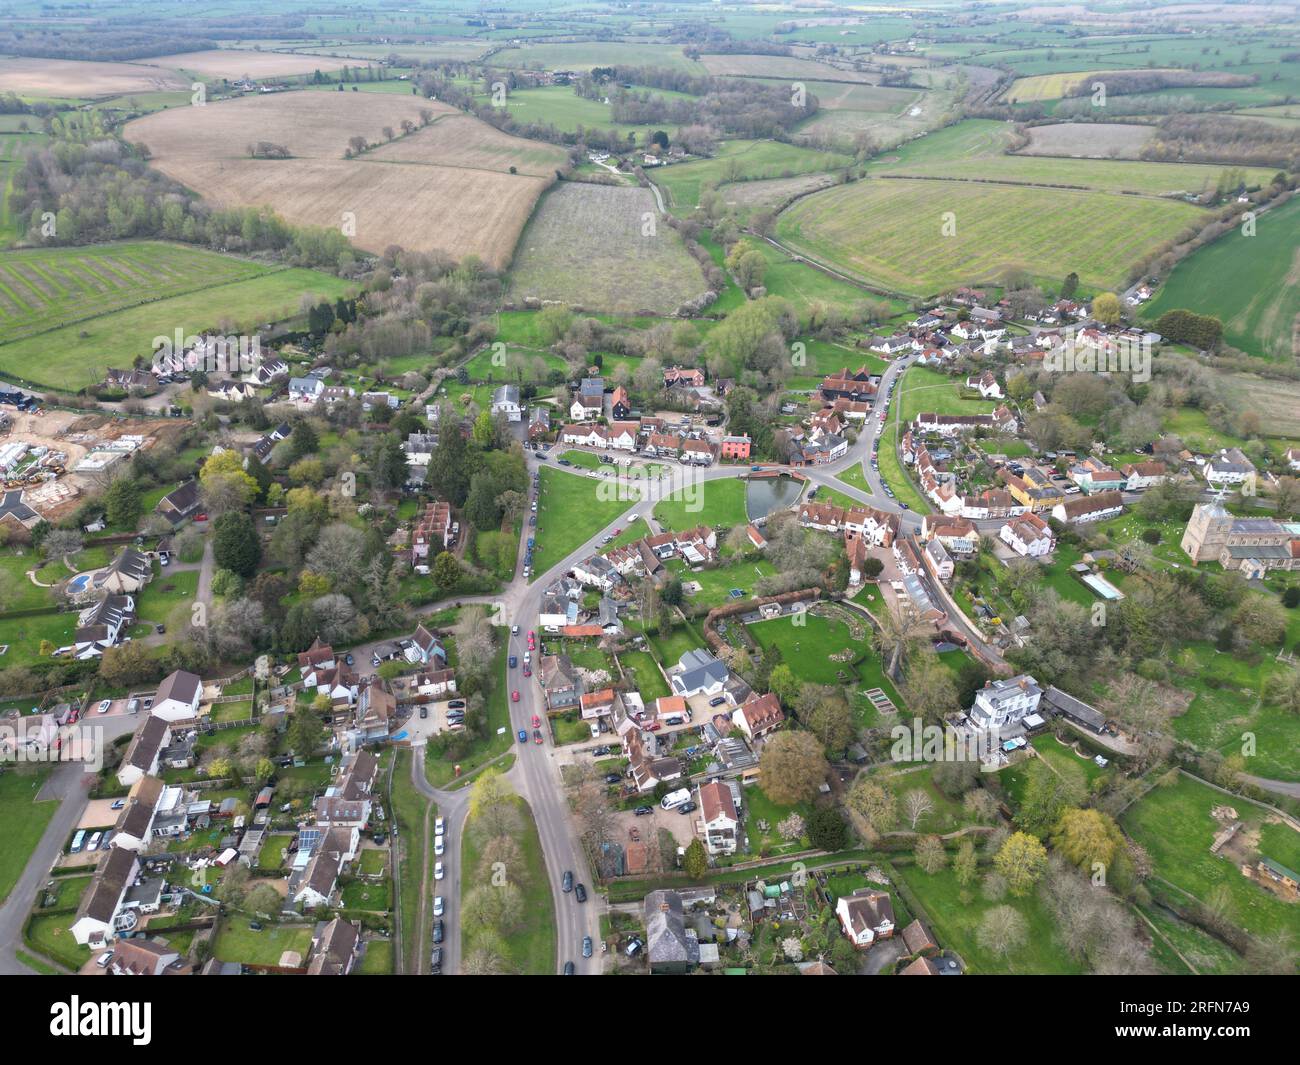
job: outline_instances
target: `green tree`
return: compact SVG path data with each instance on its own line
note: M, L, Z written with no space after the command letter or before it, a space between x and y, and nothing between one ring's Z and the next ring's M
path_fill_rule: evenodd
M461 577L461 569L458 561L454 555L444 550L436 557L431 573L432 579L437 586L445 591L449 590L459 582Z
M701 841L695 837L687 847L683 859L683 866L687 874L693 879L700 879L708 869L708 861L705 849Z
M217 565L243 577L252 577L256 571L261 558L261 543L249 514L239 511L222 514L214 524L213 552Z
M1038 839L1024 832L1016 832L1007 839L994 857L994 867L1005 878L1008 889L1013 895L1022 896L1028 893L1046 871L1048 859L1046 849Z
M127 477L119 477L110 486L105 495L106 518L109 525L134 531L142 511L142 502L139 487L134 479Z

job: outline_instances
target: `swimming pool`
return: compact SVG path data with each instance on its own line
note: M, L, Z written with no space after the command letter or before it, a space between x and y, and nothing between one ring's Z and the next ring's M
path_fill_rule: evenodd
M67 587L68 593L72 595L78 595L86 591L90 584L91 578L91 574L87 573L82 573L74 577L69 583Z

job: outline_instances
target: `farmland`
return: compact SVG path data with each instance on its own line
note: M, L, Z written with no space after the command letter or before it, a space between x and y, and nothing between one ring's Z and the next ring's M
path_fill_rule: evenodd
M1091 70L1035 75L1018 78L1007 91L1004 98L1011 103L1039 102L1058 99L1071 95L1077 86L1111 75L1131 72L1126 70ZM1143 71L1143 73L1152 73L1155 71Z
M516 299L535 298L612 312L669 313L707 288L698 265L691 258L677 233L658 219L653 196L649 190L567 182L548 193L521 239L513 274L512 294Z
M273 271L264 265L191 247L157 242L131 242L91 247L20 251L0 255L0 344L89 318L121 310L148 300L155 300L261 276Z
M814 81L845 82L874 84L879 76L871 73L841 68L817 61L776 55L717 54L702 56L700 61L710 74L717 76L752 77L779 79L796 79L802 82Z
M284 269L137 305L0 345L0 375L52 388L82 388L102 380L108 367L129 367L136 356L151 356L154 337L181 328L187 336L212 329L224 321L234 321L236 333L252 333L259 324L297 315L304 292L335 298L348 292L350 285L338 277L307 269Z
M28 151L42 146L48 140L44 134L12 132L0 133L0 243L18 240L23 234L29 219L17 217L11 209L10 198L15 173L22 167L24 158ZM29 126L33 125L30 119L26 119Z
M1152 126L1115 123L1076 123L1064 122L1032 127L1029 131L1030 143L1020 150L1021 154L1078 157L1136 159L1153 132Z
M673 165L654 171L654 182L668 191L673 208L688 209L698 204L701 193L706 187L758 179L789 178L796 175L838 170L851 164L851 157L834 153L819 152L770 141L731 141L722 146L712 158Z
M156 57L142 60L144 64L197 75L204 78L235 80L246 77L252 80L279 77L334 71L347 64L349 60L274 52L231 49L214 49Z
M13 92L27 98L65 98L110 96L138 92L189 89L189 83L175 72L144 64L77 61L37 58L12 57L0 59L0 92Z
M707 72L701 63L688 59L680 46L613 42L579 42L529 44L500 50L487 60L488 66L519 67L527 69L549 69L564 68L578 70L607 65L654 66L686 71L701 75Z
M458 259L471 253L498 267L505 265L538 196L554 178L509 174L501 133L468 118L460 139L447 147L450 165L440 165L436 148L425 153L420 140L431 128L420 130L403 139L402 150L421 154L421 162L384 161L381 157L342 158L350 136L359 135L374 143L386 140L383 129L399 127L402 121L419 123L421 110L449 113L443 104L387 93L301 93L245 98L208 105L201 125L183 110L162 111L131 122L124 133L130 141L147 145L158 169L222 206L270 206L292 223L333 227L352 217L355 244L372 251L396 244L418 250L441 250ZM249 140L264 140L287 147L291 159L253 159L246 154ZM476 152L500 161L500 169L470 169L456 161Z
M1084 285L1102 289L1121 286L1129 266L1153 245L1178 233L1197 218L1198 210L1191 205L1108 194L962 182L899 179L886 181L866 180L824 191L800 200L780 216L776 233L796 250L901 293L924 294L963 284L981 283L1016 265L1037 278L1055 280L1074 269ZM956 223L955 235L943 237L945 217ZM914 252L922 246L928 251L922 260Z
M1176 266L1156 296L1143 308L1144 316L1153 321L1168 309L1186 308L1221 318L1227 342L1251 354L1282 360L1296 354L1296 325L1300 311L1300 198L1295 198L1284 205L1259 215L1254 236L1247 237L1237 228L1200 249Z
M415 135L389 142L368 154L367 159L382 161L469 168L500 172L514 169L525 175L550 177L556 169L567 165L567 153L560 147L512 136L490 127L467 115L445 115Z

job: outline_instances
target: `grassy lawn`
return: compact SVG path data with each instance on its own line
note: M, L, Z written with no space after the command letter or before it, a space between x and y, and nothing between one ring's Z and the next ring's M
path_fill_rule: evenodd
M282 925L263 922L263 931L251 930L249 919L245 915L236 913L228 916L222 923L214 944L213 955L220 960L245 964L278 965L284 951L295 951L305 961L311 945L312 929L311 925Z
M846 687L860 728L877 724L879 716L863 692L879 687L887 694L902 713L906 705L883 671L880 661L870 646L869 638L855 641L847 623L839 619L807 613L802 616L803 625L796 625L794 616L789 615L749 625L749 634L765 649L776 649L782 659L802 682ZM850 649L855 656L846 661L834 661L831 656ZM847 675L848 681L839 679L841 673Z
M1077 974L1082 970L1055 939L1053 922L1036 895L1032 893L1022 898L1008 896L1000 903L989 903L980 893L977 886L966 896L949 867L931 876L915 865L898 862L894 867L896 873L913 892L927 912L931 930L942 945L958 952L966 963L968 974L1031 974L1040 975ZM976 935L980 921L988 910L1006 903L1018 910L1028 923L1029 933L1026 944L1020 951L1005 958L998 958L978 946Z
M879 772L879 782L899 795L901 809L901 801L910 791L921 790L930 798L933 808L918 821L916 830L921 832L945 834L975 822L965 814L960 799L951 798L938 789L933 780L935 764L926 764L919 768L886 769ZM906 822L900 822L899 829L911 828Z
M8 644L8 650L0 659L0 667L12 667L30 665L42 660L40 650L41 643L47 640L56 647L70 645L76 629L78 615L75 611L23 617L0 617L0 644Z
M155 564L155 579L138 595L137 612L141 621L152 624L167 623L172 613L179 605L192 603L196 597L199 570L175 572L162 569Z
M604 527L613 525L632 503L616 499L600 498L605 492L598 493L599 484L596 480L543 466L541 472L534 556L534 580L559 563Z
M427 748L425 767L427 779L436 787L448 787L455 778L455 765L461 766L462 777L469 775L510 748L513 737L509 714L509 685L500 680L504 676L507 651L503 640L488 675L490 687L487 692L487 738L474 743L464 755L456 760L436 755L431 747ZM498 734L499 729L505 729L504 733Z
M666 670L678 664L682 654L689 650L697 648L705 648L706 644L702 637L685 624L674 627L667 635L647 634L647 639L660 663Z
M32 918L26 932L26 942L37 952L74 969L80 968L92 957L89 948L77 944L70 930L74 915L69 913L48 915L38 915Z
M675 493L657 504L653 515L663 528L674 531L684 530L702 525L731 527L748 521L745 483L737 477L700 483L682 492Z
M392 882L386 877L377 882L362 880L356 880L344 887L342 891L342 901L345 908L372 911L388 911L392 905Z
M1259 827L1268 814L1252 804L1224 795L1198 781L1180 774L1172 786L1158 786L1127 810L1122 819L1123 829L1146 848L1154 863L1156 877L1170 883L1196 899L1205 900L1218 889L1225 890L1229 899L1229 919L1253 935L1289 931L1293 937L1300 933L1300 907L1289 905L1247 879L1231 859L1210 854L1210 846L1217 832L1225 826L1210 815L1217 806L1231 806L1248 826ZM1294 854L1298 844L1295 839L1261 835L1260 855L1271 857L1266 849L1273 848L1280 854Z
M0 580L4 580L6 589L4 610L23 610L56 605L52 590L34 585L27 575L27 570L40 569L40 579L49 583L71 576L61 559L45 561L38 553L30 549L16 550L11 549L0 552ZM80 565L80 558L73 558L74 565Z
M792 813L797 813L806 820L812 812L812 803L799 803L791 805L780 805L771 800L759 785L746 787L742 794L743 816L751 850L764 856L777 855L784 851L799 850L800 840L785 841L778 832L778 824Z
M633 677L635 688L646 702L670 695L670 689L659 670L652 655L645 651L630 651L619 654L620 662L624 670Z
M761 557L739 561L716 568L707 568L694 572L686 572L681 575L683 582L695 582L701 585L701 589L688 597L695 604L702 603L711 607L722 605L732 599L730 593L733 588L744 592L746 597L752 597L754 586L760 578L772 575L777 571L772 564Z
M366 941L361 964L355 972L364 975L391 975L394 970L394 950L392 941L388 939L373 938Z
M382 874L386 871L388 863L388 850L372 847L363 849L360 854L359 870L361 874L369 876Z
M0 901L6 899L21 875L58 806L58 801L35 802L35 797L49 774L50 766L8 766L0 776L0 824L5 828L5 844L0 849Z
M425 817L430 803L415 788L411 780L411 752L398 750L393 771L390 802L399 832L400 890L399 905L406 972L418 972L418 953L426 949L427 939L419 920L421 895L424 887L424 872L427 861L425 839Z
M287 849L294 837L290 834L275 834L267 838L258 856L258 869L267 872L279 871L283 866Z
M537 828L528 804L521 798L515 797L519 815L518 827L513 834L521 853L520 869L507 871L511 881L519 886L524 895L524 912L527 916L524 926L505 938L506 964L511 972L530 975L554 974L556 967L557 950L553 901ZM462 896L489 878L477 876L482 849L488 841L485 830L472 818L466 824L462 850L463 871ZM462 933L462 957L476 948L474 929L468 926ZM565 944L565 952L576 951L579 944Z

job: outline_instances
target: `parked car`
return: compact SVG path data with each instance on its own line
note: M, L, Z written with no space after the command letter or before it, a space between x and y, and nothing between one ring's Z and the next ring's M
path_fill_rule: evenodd
M116 799L111 805L110 809L117 810L124 808L125 804L125 799Z
M565 963L563 970L563 975L569 976L577 973L573 962L569 961Z
M611 752L611 748L607 745L602 745L592 749L590 753L597 757L609 755Z
M433 910L435 917L441 917L444 912L444 897L440 895L434 897Z
M448 702L449 709L463 709L467 706L465 700L461 699L455 699Z
M427 719L428 715L428 707L424 705L419 707L419 715L421 719Z
M691 813L697 809L697 803L690 801L678 807L678 812L682 814Z
M113 949L109 949L99 956L96 960L96 965L101 968L107 968L115 952Z
M648 805L637 807L634 811L635 816L643 816L653 814L653 807Z
M589 958L592 956L593 950L592 940L590 936L584 936L582 943L582 954L584 958Z
M604 782L611 785L621 783L622 777L617 773L611 772L604 775Z
M722 696L718 696L708 702L710 707L716 707L722 705L727 700Z
M354 656L350 652L344 656L345 663L350 667L354 666L355 662Z
M436 836L434 842L434 846L435 856L440 857L444 855L445 851L445 837L441 836Z
M433 944L442 944L445 934L445 924L443 920L439 918L434 921L433 926Z
M442 836L445 831L445 817L440 816L435 819L435 835Z
M441 880L444 876L444 870L443 863L439 861L435 863L434 874L436 880Z
M435 947L431 953L431 972L438 975L441 971L442 951L441 947Z
M575 887L574 892L576 898L579 903L586 903L587 897L586 886L579 882Z
M97 709L98 713L102 714L107 712L111 709L112 703L112 699L105 699L100 702Z
M249 921L249 930L259 932L263 930L263 926L260 922L256 921Z
M562 877L562 891L566 893L571 892L574 884L574 880L572 871L565 871Z

